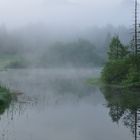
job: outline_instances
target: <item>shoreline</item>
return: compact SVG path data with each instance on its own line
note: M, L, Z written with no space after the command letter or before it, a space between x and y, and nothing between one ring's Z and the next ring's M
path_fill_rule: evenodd
M86 80L86 82L90 85L97 85L103 87L108 87L122 89L140 89L140 81L139 83L125 84L112 84L104 83L101 79L100 77L94 77L96 78L91 78Z

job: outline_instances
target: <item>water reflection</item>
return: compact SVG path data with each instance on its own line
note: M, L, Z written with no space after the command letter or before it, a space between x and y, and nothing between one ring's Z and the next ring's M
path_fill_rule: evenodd
M46 140L59 139L63 140L67 139L80 140L91 139L94 137L92 131L95 130L95 135L98 130L95 129L97 122L95 118L99 119L100 113L101 115L102 111L98 111L98 105L103 111L103 108L100 104L104 103L104 99L102 94L100 92L99 88L86 85L86 79L90 77L94 74L93 70L31 70L8 70L8 71L0 73L0 82L9 87L13 90L15 89L23 93L25 93L18 97L17 101L12 103L9 108L2 116L0 122L0 139L5 140Z
M106 101L99 87L93 86L88 85L85 81L89 78L96 74L98 72L91 70L15 70L9 70L5 72L0 72L0 81L12 89L16 89L25 94L19 95L17 101L12 103L9 108L1 117L0 124L0 140L72 140L103 140L101 139L110 140L132 140L132 136L130 134L129 129L125 128L123 124L117 125L111 121L107 111L111 110L111 116L113 116L114 122L119 122L123 115L125 111L121 106L117 103L120 99L119 94L117 102L113 99L116 94L110 95L108 93L105 89L102 89L108 102L108 109L105 105ZM117 111L115 110L117 105ZM126 111L129 115L129 111Z
M101 89L104 95L106 100L108 101L107 106L110 109L109 114L111 117L113 122L116 122L118 124L119 122L123 122L123 123L128 129L129 127L135 139L136 140L140 140L140 92L137 91L139 90L129 90L117 88L105 87Z

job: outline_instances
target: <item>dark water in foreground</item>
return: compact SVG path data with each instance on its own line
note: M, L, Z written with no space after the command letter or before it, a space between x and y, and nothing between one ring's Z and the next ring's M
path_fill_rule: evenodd
M86 79L99 74L98 70L56 70L40 70L9 70L4 72L0 72L0 81L12 89L24 93L19 96L17 101L13 101L10 107L6 109L4 114L1 114L0 121L0 140L132 140L136 139L139 140L139 123L140 119L139 108L140 99L138 93L132 94L130 93L126 95L124 92L117 90L109 89L111 88L102 89L96 86L91 86L86 83Z

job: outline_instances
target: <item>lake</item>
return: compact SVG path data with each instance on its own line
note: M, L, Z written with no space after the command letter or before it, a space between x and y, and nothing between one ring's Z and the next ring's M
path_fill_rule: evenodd
M9 108L6 109L4 113L0 115L0 140L135 140L139 140L140 131L139 130L140 126L139 125L140 118L139 109L139 95L135 93L136 94L126 94L122 91L118 90L114 90L110 88L102 88L98 86L94 86L90 85L86 82L87 79L93 77L98 77L100 74L100 69L30 69L16 70L12 69L14 70L0 71L0 80L1 84L5 85L12 90L15 90L23 94L18 96L18 99L12 102Z

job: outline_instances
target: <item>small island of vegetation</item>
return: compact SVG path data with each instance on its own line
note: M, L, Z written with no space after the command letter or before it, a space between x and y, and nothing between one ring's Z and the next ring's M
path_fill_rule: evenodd
M109 46L108 56L108 60L103 69L102 74L102 78L101 76L102 81L106 84L117 85L125 87L140 87L140 56L138 48L136 49L130 45L128 46L123 45L119 39L118 35L117 37L113 37Z

